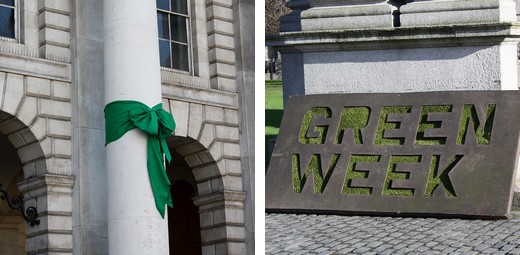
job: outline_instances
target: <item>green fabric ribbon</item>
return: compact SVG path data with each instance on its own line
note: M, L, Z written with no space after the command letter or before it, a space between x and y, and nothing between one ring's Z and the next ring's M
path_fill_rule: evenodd
M154 196L156 208L164 219L165 209L165 205L173 207L170 189L170 183L164 165L163 154L170 163L171 157L165 138L171 136L176 126L173 116L162 108L162 102L151 108L140 102L122 100L124 101L115 101L106 105L104 110L105 116L106 145L121 138L127 131L137 128L148 134L148 156L147 165L150 181Z

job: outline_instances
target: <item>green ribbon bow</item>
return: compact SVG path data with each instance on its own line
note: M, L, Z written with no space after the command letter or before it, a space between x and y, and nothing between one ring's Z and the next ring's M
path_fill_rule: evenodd
M148 157L147 164L150 182L153 191L156 208L164 219L165 209L165 205L173 207L170 189L170 183L164 165L163 154L170 163L171 157L165 138L171 136L174 130L176 125L172 115L164 110L161 102L151 109L141 102L124 100L122 101L115 101L106 105L104 110L105 116L106 145L121 138L127 131L137 128L148 134Z

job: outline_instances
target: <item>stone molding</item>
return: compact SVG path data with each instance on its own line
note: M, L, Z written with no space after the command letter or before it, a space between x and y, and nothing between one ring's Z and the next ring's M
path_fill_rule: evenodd
M238 97L237 93L231 92L221 91L219 90L202 88L186 86L168 83L163 82L162 87L162 95L163 99L167 99L179 101L186 102L194 103L202 105L208 105L226 108L234 109L238 109Z
M400 6L399 10L400 14L400 25L404 27L417 26L427 26L449 24L470 24L496 22L514 22L517 20L515 2L512 0L481 0L475 1L452 0L448 1L417 1Z
M201 77L188 75L171 69L161 67L161 78L162 82L168 83L171 84L177 84L187 86L203 88L210 88L209 79L206 77Z
M491 23L463 25L443 25L428 27L412 27L365 29L355 29L336 31L319 31L289 32L283 33L279 36L269 38L268 46L273 46L279 51L284 53L315 52L357 50L388 49L395 48L417 48L459 46L486 45L495 45L504 42L516 42L520 41L520 24L515 22L502 22L500 23Z
M71 68L70 64L62 63L39 58L30 57L21 55L17 55L17 53L2 53L0 48L0 71L2 71L19 74L38 77L54 80L69 82L71 81ZM2 47L2 43L0 41L0 47Z
M314 6L307 10L301 12L301 31L308 31L329 30L338 29L371 28L393 27L394 23L392 13L395 8L383 1L374 1L377 2L383 2L369 5L357 5L325 6L327 8L319 8L322 6Z
M280 28L281 32L298 31L319 31L370 28L412 27L423 26L469 24L475 24L495 22L513 22L517 20L514 0L479 0L471 1L463 0L399 1L364 0L352 1L312 0L292 0L287 3L287 7L292 8L293 12L282 17Z

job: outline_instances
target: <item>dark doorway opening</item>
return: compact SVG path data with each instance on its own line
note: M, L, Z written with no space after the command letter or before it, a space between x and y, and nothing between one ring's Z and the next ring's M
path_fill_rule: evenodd
M201 254L200 219L198 209L194 204L191 198L195 196L195 191L187 181L180 181L172 186L171 193L174 204L174 208L169 208L168 214L169 224L169 232L170 254Z
M173 159L167 167L167 173L172 185L171 192L173 203L173 209L168 207L169 236L170 254L192 254L197 255L202 254L199 208L194 203L193 198L198 196L197 185L192 169L187 163L185 159L176 150L177 142L182 142L182 138L174 139L178 137L174 137L169 142L170 152Z

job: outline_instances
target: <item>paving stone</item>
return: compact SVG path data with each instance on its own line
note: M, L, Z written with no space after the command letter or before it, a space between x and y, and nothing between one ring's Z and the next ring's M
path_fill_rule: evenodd
M500 248L501 252L502 251L508 252L516 248L516 246L515 245L507 244L509 245L505 245Z
M474 249L478 251L482 251L488 248L489 246L490 248L490 245L485 243L483 244L477 245Z
M355 253L362 253L362 254L370 250L370 248L368 247L361 247L354 250Z
M514 215L511 219L494 221L449 219L371 217L322 215L266 214L266 254L465 254L520 254L520 215Z
M507 253L509 255L519 255L520 253L520 248L516 248L512 250Z

